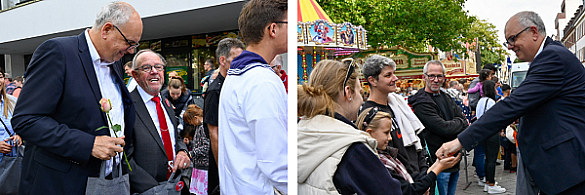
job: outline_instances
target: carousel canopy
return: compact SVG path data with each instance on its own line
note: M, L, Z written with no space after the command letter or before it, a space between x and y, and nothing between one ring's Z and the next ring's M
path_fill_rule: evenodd
M302 48L308 46L316 50L320 50L320 48L339 48L334 50L336 55L348 55L368 48L367 41L367 34L365 29L361 26L355 26L348 22L340 24L335 24L315 0L297 0L298 6L297 45Z
M320 19L324 20L328 22L332 23L332 21L329 17L323 10L319 4L314 1L316 0L297 0L298 10L298 22L305 22L314 21Z

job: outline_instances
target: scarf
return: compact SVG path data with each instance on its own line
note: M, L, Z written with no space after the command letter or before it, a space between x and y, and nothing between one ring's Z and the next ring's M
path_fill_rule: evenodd
M396 156L398 153L398 149L396 148L392 148L388 147L387 150L379 150L378 148L378 154L380 159L386 168L390 171L402 176L402 178L410 183L414 183L413 179L412 178L407 171L405 167L400 161L396 160Z
M241 54L232 61L230 68L227 72L228 75L240 75L246 72L247 71L257 67L264 67L270 69L273 73L274 71L266 61L259 55L255 53L248 51L243 51Z

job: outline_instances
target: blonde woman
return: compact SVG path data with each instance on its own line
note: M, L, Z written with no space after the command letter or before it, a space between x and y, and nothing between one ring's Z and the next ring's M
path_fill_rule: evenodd
M402 194L399 181L393 179L375 154L376 141L365 132L359 130L351 121L356 119L359 108L363 101L361 96L362 91L355 67L352 65L330 60L323 60L316 65L309 79L309 83L298 87L298 113L301 119L298 123L298 194L358 194L362 195L375 194Z
M0 142L0 153L5 154L11 153L14 145L20 146L22 144L22 140L20 136L15 134L11 124L11 120L16 102L16 98L12 96L7 94L5 86L4 71L0 69L0 119L3 124L4 125L0 125ZM0 154L0 163L2 163L2 155Z

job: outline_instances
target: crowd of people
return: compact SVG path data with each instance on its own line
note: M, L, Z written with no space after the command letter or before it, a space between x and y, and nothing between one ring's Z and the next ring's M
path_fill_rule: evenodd
M158 194L169 185L183 194L286 194L288 177L286 72L280 69L283 63L280 54L287 52L287 2L276 0L252 0L245 4L237 21L245 44L236 38L225 38L219 42L216 51L219 68L214 67L215 59L205 61L206 78L201 82L205 87L205 99L195 96L176 72L171 72L165 77L167 62L161 54L148 49L136 50L142 34L142 19L132 5L122 2L111 2L100 10L93 26L77 36L55 38L46 41L36 49L26 72L26 84L23 88L23 77L17 77L13 83L0 79L2 123L7 124L0 133L0 153L13 153L15 145L25 145L18 194ZM134 54L133 59L122 66L121 59L126 54ZM122 79L123 72L131 77L126 84ZM1 72L0 76L8 78L8 74Z
M12 82L9 75L0 70L0 129L0 153L14 155L17 146L26 145L18 194L156 194L169 185L184 194L206 195L225 194L288 194L288 76L282 68L282 53L286 53L288 33L287 2L279 0L250 0L244 5L237 23L243 39L226 38L218 42L215 60L205 60L204 101L199 101L176 72L171 72L165 77L167 62L161 54L148 49L137 50L142 33L142 19L135 8L125 2L112 2L101 9L92 27L78 35L47 40L36 49L24 77L16 77ZM547 37L541 18L535 12L520 12L510 18L505 29L507 47L515 52L520 60L532 63L523 83L511 92L510 86L501 84L494 75L496 68L487 64L465 91L461 81L447 81L445 66L438 60L428 61L423 68L424 87L400 93L397 86L396 63L389 57L374 54L365 60L359 73L354 60L322 60L315 65L307 84L297 85L297 144L297 194L428 194L455 195L464 150L473 150L477 184L490 194L504 193L510 184L496 182L497 156L503 151L504 168L517 175L516 194L579 194L585 191L585 111L585 69L574 55L563 46ZM366 97L358 75L363 75L370 90ZM134 53L133 60L122 65L122 56ZM121 79L124 72L132 78L126 83Z
M510 86L500 83L494 73L498 69L487 63L465 91L459 81L447 81L445 67L440 61L432 60L426 63L423 68L424 88L402 92L396 87L395 62L388 57L373 55L366 59L360 68L370 90L366 97L362 97L363 92L353 60L323 60L316 64L307 83L298 86L298 193L303 194L430 194L454 195L457 189L462 148L468 151L474 149L474 163L478 184L487 194L501 194L507 191L504 186L516 185L516 194L582 194L585 190L585 134L582 128L585 124L585 95L585 69L574 55L559 43L546 37L543 21L535 12L525 11L513 15L505 26L506 47L514 51L520 60L532 63L523 83L511 92ZM500 154L504 159L504 170L517 174L517 183L499 183L495 179L497 159Z

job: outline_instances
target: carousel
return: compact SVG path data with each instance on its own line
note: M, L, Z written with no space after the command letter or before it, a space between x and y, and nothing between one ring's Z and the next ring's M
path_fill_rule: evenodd
M339 56L347 56L368 49L367 40L367 32L363 27L354 25L348 22L340 24L335 24L317 3L313 0L297 0L298 4L297 44L297 50L298 72L297 79L299 84L306 83L314 66L320 61L324 59L335 59Z

